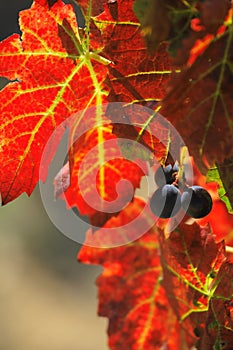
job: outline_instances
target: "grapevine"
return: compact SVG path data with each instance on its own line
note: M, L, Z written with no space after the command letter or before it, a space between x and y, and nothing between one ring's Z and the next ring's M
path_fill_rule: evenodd
M24 193L30 196L39 182L45 209L56 226L58 221L61 233L83 244L77 258L80 263L102 265L103 271L97 280L99 306L97 314L108 318L108 345L111 350L233 349L233 259L232 254L233 208L233 97L233 3L228 0L200 1L76 0L65 3L61 0L34 0L32 6L19 14L19 23L22 35L13 34L0 43L0 75L8 81L1 91L0 138L1 167L0 172L0 189L2 205L6 205ZM57 165L57 174L48 186L53 187L53 199L47 196L46 182L60 143L66 135L66 148ZM66 219L61 222L57 204L62 199ZM81 221L87 228L85 238L79 236L78 228ZM81 9L84 22L80 26L77 6ZM57 208L57 215L52 218L51 209Z

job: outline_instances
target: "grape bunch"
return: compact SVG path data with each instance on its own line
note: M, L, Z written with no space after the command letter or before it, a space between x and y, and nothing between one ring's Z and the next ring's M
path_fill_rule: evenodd
M191 217L197 219L206 216L212 210L212 199L209 193L202 186L188 186L185 182L185 178L183 175L182 183L179 189L179 183L180 179L178 177L179 167L177 161L173 166L170 164L164 167L162 166L155 172L155 181L159 188L155 191L150 200L150 206L152 211L157 217L164 218L169 218L175 216L181 208Z

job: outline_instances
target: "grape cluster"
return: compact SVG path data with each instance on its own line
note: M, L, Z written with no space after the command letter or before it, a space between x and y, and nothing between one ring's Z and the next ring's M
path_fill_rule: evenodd
M155 191L150 200L150 206L152 211L157 217L164 218L169 218L175 216L181 208L190 216L197 219L206 216L211 211L212 207L212 199L209 193L203 187L199 186L188 186L185 182L185 178L182 179L182 192L178 185L179 181L178 176L179 167L177 161L173 166L170 164L165 167L161 166L155 173L155 181L159 188Z

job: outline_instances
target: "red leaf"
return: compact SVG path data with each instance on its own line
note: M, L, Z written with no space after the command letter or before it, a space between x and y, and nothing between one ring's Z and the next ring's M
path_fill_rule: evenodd
M137 141L137 138L140 128L134 128L133 125L143 125L144 121L150 117L152 111L141 107L136 105L129 108L123 108L117 104L116 111L110 111L108 107L108 116L115 122L112 126L103 115L104 110L100 111L93 109L89 111L81 125L76 123L77 116L74 115L73 120L70 124L71 132L71 138L70 142L71 146L69 154L70 164L69 170L66 165L63 170L59 173L55 180L55 194L59 195L65 191L65 197L69 207L77 207L82 215L87 215L93 225L100 226L113 215L117 215L122 208L133 199L135 189L140 187L140 183L142 176L147 175L148 169L147 161L154 161L154 158L160 161L165 159L167 154L168 148L167 144L172 137L169 129L162 124L163 120L155 116L154 120L150 123L150 127L142 134L141 139ZM120 124L116 118L121 118L121 112L133 119L127 124ZM97 114L102 122L97 123ZM135 133L129 134L129 130ZM72 176L69 178L69 171Z
M202 3L200 2L199 1L198 6L201 17L201 22L205 28L209 33L215 33L222 24L231 6L230 2L227 0L208 0Z
M160 231L161 262L163 269L163 285L166 290L169 301L174 311L180 322L189 334L195 338L195 335L202 336L205 325L209 302L212 299L214 290L214 282L219 283L216 275L226 259L224 245L223 243L216 244L212 233L208 225L204 227L201 227L195 223L191 225L182 224L172 233L168 239L165 239L161 230Z
M233 301L232 297L233 293L233 263L225 262L221 267L216 278L217 287L210 302L207 318L205 326L205 331L200 341L197 346L197 349L201 350L203 349L207 350L211 350L217 348L221 349L230 350L233 348Z
M161 110L161 114L168 118L177 130L181 133L184 140L200 169L204 172L208 167L212 166L217 162L223 162L224 158L233 154L233 135L232 124L233 116L232 112L233 108L231 92L233 88L232 72L227 63L232 61L233 46L232 33L232 24L223 35L216 37L202 55L194 63L191 67L186 69L171 81L170 91L163 101L163 106Z
M195 18L192 18L190 22L190 30L188 36L184 38L181 46L177 50L176 55L173 59L173 62L182 66L183 66L186 62L188 66L192 65L197 58L198 57L203 54L205 50L215 38L216 34L220 35L224 33L227 27L224 24L224 20L231 18L231 11L228 13L231 7L229 0L208 0L203 2L198 2L196 5L195 14Z
M81 214L90 216L92 222L92 217L98 218L98 225L104 224L101 219L101 214L108 213L111 215L118 213L133 197L135 189L140 186L141 177L147 173L147 167L140 160L132 162L122 157L117 138L112 133L112 125L107 124L87 130L78 140L73 143L70 153L70 167L71 175L70 186L64 194L70 207L77 206ZM110 217L106 214L106 218Z
M156 54L150 56L145 46L145 44L140 32L140 25L132 9L133 1L120 0L113 4L116 7L114 11L109 7L105 5L105 11L95 18L94 22L101 32L104 48L103 53L112 63L109 73L109 78L107 82L111 90L109 98L112 101L143 102L147 101L151 102L154 101L156 102L162 99L165 93L165 87L169 78L170 72L170 62L168 54L166 50L166 45L162 45Z
M91 15L93 16L97 16L98 15L104 11L104 4L106 4L108 2L113 2L110 0L93 0L92 3ZM84 11L86 14L88 10L90 5L90 1L88 0L74 0Z
M1 193L3 204L9 202L24 192L30 195L38 180L38 175L41 156L45 145L52 133L60 123L74 112L84 109L86 105L96 104L96 100L104 102L106 94L103 90L103 82L106 76L106 66L96 62L89 57L80 57L81 44L79 38L75 15L70 5L65 5L59 0L50 10L39 1L35 1L30 9L20 12L20 27L23 32L22 41L18 35L14 35L4 41L0 45L0 74L15 82L8 85L0 92L2 105L0 117L1 132L0 147L2 163L0 172L1 182ZM48 164L43 164L45 180ZM56 143L54 145L53 154L56 149ZM97 84L99 92L96 96ZM58 135L55 142L59 142Z
M0 46L0 74L15 82L5 87L1 92L2 109L0 118L1 126L1 150L3 161L1 168L1 191L3 204L14 199L24 192L30 195L38 181L38 175L41 157L46 143L53 132L64 120L77 111L84 110L83 118L87 107L98 104L102 104L107 101L106 82L107 73L110 68L110 74L107 79L111 86L111 90L115 95L122 96L123 101L135 102L145 98L150 101L161 99L164 94L164 87L170 73L169 69L168 56L164 48L155 56L149 58L138 29L139 25L131 8L132 2L119 1L105 6L105 12L94 21L107 29L99 31L103 38L96 34L96 30L91 23L91 37L82 33L82 43L77 27L76 18L71 5L66 5L60 0L56 2L49 2L42 0L35 0L31 8L20 13L20 25L23 33L21 41L19 36L13 36L2 42ZM109 61L95 52L86 52L88 44L91 48L102 47L104 56L109 56L113 63L109 68ZM43 181L46 177L48 164L51 160L59 141L57 136L47 163L43 165ZM118 73L126 78L127 82L114 77ZM118 19L116 20L112 5L117 6ZM117 20L128 21L126 26ZM113 95L109 94L108 100L112 99ZM112 25L107 21L112 18ZM131 64L125 65L126 60ZM148 140L143 136L146 144ZM132 40L127 40L132 36Z
M36 2L42 6L46 7L47 9L47 7L51 8L56 2L58 2L62 3L61 0L35 0L35 2Z
M175 144L175 138L174 131L170 124L159 114L150 109L137 104L129 105L121 103L109 104L107 111L107 115L114 123L113 132L120 140L122 153L129 156L129 159L140 158L149 161L153 164L155 160L160 163L164 163L167 157L168 151L171 143ZM134 141L130 148L129 140ZM127 151L124 146L128 146ZM179 145L176 149L180 149ZM126 140L124 145L124 139Z
M153 218L149 211L142 216L141 214L143 209L146 204L136 198L125 210L121 212L117 218L112 218L104 225L103 229L109 230L109 234L101 229L93 234L89 233L86 243L97 247L83 246L79 254L78 259L83 263L102 265L104 269L102 275L97 279L97 283L99 290L99 316L109 317L109 325L108 329L109 341L109 345L112 350L144 350L153 350L165 348L174 349L179 349L181 345L181 336L176 326L176 322L167 301L165 292L160 282L161 274L160 260L158 250L158 244L155 226L152 228ZM110 230L118 225L118 233L127 243L130 237L137 235L137 231L143 227L147 230L148 224L151 228L140 238L128 244L114 248L108 248L116 239L115 233L110 232ZM132 230L124 230L124 226L140 214L139 224L134 225ZM106 248L98 248L103 246L103 242Z

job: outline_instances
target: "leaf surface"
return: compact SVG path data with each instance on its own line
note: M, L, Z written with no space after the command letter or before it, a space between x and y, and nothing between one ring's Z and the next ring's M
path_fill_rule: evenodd
M178 74L171 80L170 89L166 97L163 101L163 106L161 110L161 114L168 118L181 134L189 149L191 155L193 155L198 165L203 172L208 168L217 162L222 163L227 153L230 157L233 153L233 129L232 102L233 74L232 70L233 36L232 12L229 12L228 19L224 26L220 27L216 34L212 34L205 29L208 35L201 38L199 43L205 49L198 54L185 66L180 74ZM203 22L208 28L209 23ZM203 16L203 9L201 13Z
M170 59L166 50L166 45L162 45L156 54L149 55L140 32L140 24L133 11L133 1L120 0L113 4L115 7L114 11L109 7L105 5L105 11L98 16L94 18L94 22L101 34L104 46L103 53L112 63L109 69L109 77L108 84L110 88L110 92L109 101L131 102L148 102L151 106L158 101L162 99L165 93L165 87L169 78L171 71Z
M69 166L65 165L64 167L55 178L55 193L56 197L61 196L66 199L69 207L77 207L79 211L82 215L87 215L93 225L101 226L108 219L113 215L117 215L121 209L133 199L136 188L139 188L142 176L148 175L148 162L161 161L166 159L170 137L168 128L163 125L159 120L152 121L149 127L138 140L138 135L145 122L150 116L152 111L146 111L138 106L127 108L123 108L121 104L116 104L116 111L107 108L107 116L115 123L111 124L104 114L103 106L97 110L93 109L88 112L81 124L75 121L80 118L73 115L73 122L71 122L71 134L69 158ZM129 120L127 124L123 124L122 113ZM99 115L99 123L97 126L95 118Z
M198 350L204 349L209 350L216 348L222 349L231 350L233 346L233 302L232 298L233 292L233 285L232 281L233 271L233 263L225 262L221 267L216 278L217 287L211 300L210 303L205 326L205 331L200 341L197 345Z
M141 176L147 175L147 167L145 162L138 160L131 161L123 157L120 150L116 136L112 133L112 126L110 123L87 130L72 146L70 153L70 170L71 176L70 185L65 194L66 199L70 207L77 206L81 214L88 215L92 223L101 226L106 219L112 215L116 215L126 205L133 199L135 189L140 187Z
M91 16L96 16L98 15L104 11L104 4L105 4L109 1L103 0L96 0L92 1L92 5L91 3L92 8L91 9L89 8L90 4L90 1L88 0L74 0L82 9L86 14L90 11ZM113 2L115 2L110 0L109 3Z
M79 262L90 264L98 264L104 267L103 273L97 278L97 284L99 291L99 315L109 318L108 334L109 336L109 347L113 350L153 350L165 348L174 349L180 348L181 344L181 336L177 328L176 322L167 301L164 289L161 285L161 270L156 229L153 225L153 218L150 212L145 211L145 214L140 216L139 223L133 226L133 230L124 230L124 226L136 216L140 215L145 205L141 200L135 198L133 202L116 218L112 218L107 222L103 228L110 230L112 227L121 226L118 230L118 235L122 235L122 240L128 241L129 237L133 237L140 227L151 227L143 236L132 242L116 248L107 248L110 243L111 245L116 239L116 235L111 233L101 232L101 229L93 234L89 232L86 243L93 244L97 247L83 246L78 256ZM106 248L102 248L98 248L98 244L102 246L104 241Z
M35 0L31 8L20 13L20 26L23 33L22 38L15 34L0 44L0 74L12 81L0 92L2 101L0 150L3 161L1 169L1 192L3 205L14 199L24 192L30 195L39 179L38 175L41 157L46 143L55 129L72 114L83 110L81 117L85 118L86 108L95 105L100 105L108 101L126 100L131 103L140 101L144 99L148 102L156 102L164 96L166 83L170 74L170 66L168 56L164 46L155 56L149 57L139 31L139 24L131 8L132 2L119 1L117 4L113 3L104 6L105 11L95 18L95 23L87 21L87 31L78 30L75 14L71 5L66 5L60 0L53 2L48 2L44 0ZM43 164L43 182L46 177L48 166L54 154L61 135L59 135L54 142L47 164ZM117 6L117 17L113 14L112 5ZM160 149L158 157L164 157L165 146L164 150Z
M212 344L218 343L217 328L221 334L221 328L226 326L226 318L219 316L219 322L214 326L215 330L211 336L208 330L210 326L209 314L213 315L214 311L212 307L215 305L217 310L221 310L222 306L226 300L229 301L232 296L232 283L228 282L229 289L225 284L223 276L223 270L227 269L229 277L232 273L232 268L226 258L224 242L216 243L215 238L208 225L202 227L195 223L191 225L182 224L172 233L168 239L164 239L163 234L160 234L161 262L163 269L163 285L167 292L167 295L171 305L181 324L191 336L199 338L198 343L205 342L206 333L208 333ZM200 347L200 349L213 349L210 347ZM231 276L228 280L233 280ZM231 328L231 336L233 331Z
M214 0L212 1L201 1L195 2L191 7L186 3L187 8L184 14L187 13L189 18L188 31L182 39L182 44L178 46L176 53L173 58L173 61L180 66L188 65L188 66L195 62L198 57L203 54L216 35L221 34L225 31L226 25L231 22L231 3L227 0ZM179 13L177 13L180 17Z
M75 15L70 5L65 5L61 0L54 4L49 11L46 1L35 1L30 9L20 12L20 26L23 33L22 40L18 35L14 35L0 43L0 75L4 76L13 82L9 84L1 91L0 140L0 149L2 162L0 171L1 185L0 189L3 205L25 192L30 195L38 180L38 175L41 156L45 145L52 133L58 125L73 113L93 104L105 101L106 93L103 86L103 82L106 76L106 66L91 60L90 56L80 55L83 51L80 43ZM44 164L44 180L46 176L48 164ZM55 143L59 143L59 137L56 138ZM55 145L50 160L56 149Z

